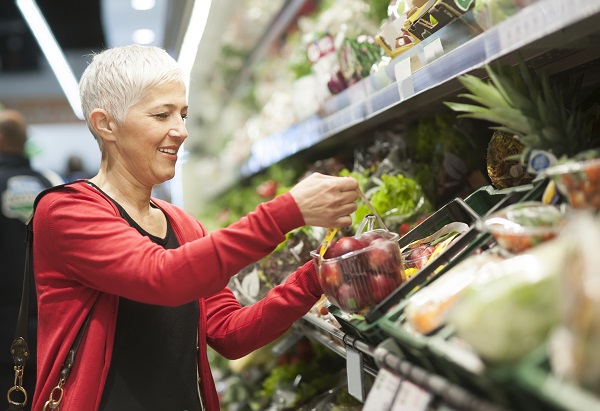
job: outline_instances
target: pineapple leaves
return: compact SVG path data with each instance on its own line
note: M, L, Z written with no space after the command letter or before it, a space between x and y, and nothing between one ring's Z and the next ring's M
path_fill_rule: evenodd
M584 105L580 92L582 80L579 75L571 75L550 79L546 73L536 73L522 61L516 66L485 66L486 71L489 76L488 82L471 75L462 75L458 80L470 93L457 96L468 100L475 104L444 102L453 110L462 114L458 117L465 117L487 121L499 125L493 128L515 134L525 147L524 154L534 148L553 152L557 157L566 156L573 156L580 152L600 145L600 136L594 134L594 116L598 114Z
M459 80L464 87L473 94L462 94L461 97L467 97L487 107L498 106L510 107L509 103L497 87L491 85L476 77L471 75L464 75Z

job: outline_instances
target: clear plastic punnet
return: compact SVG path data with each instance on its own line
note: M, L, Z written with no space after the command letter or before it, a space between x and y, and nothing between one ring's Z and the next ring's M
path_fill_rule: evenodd
M320 283L326 297L337 307L349 313L363 313L383 300L406 280L401 252L398 243L399 235L384 229L372 229L372 215L367 215L354 237L342 237L332 241L321 256L321 248L311 252L311 256L315 259L318 269Z

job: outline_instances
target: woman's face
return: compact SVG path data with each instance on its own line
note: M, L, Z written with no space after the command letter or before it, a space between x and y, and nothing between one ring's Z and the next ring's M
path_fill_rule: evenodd
M178 151L188 134L184 122L188 110L185 85L181 83L170 83L149 89L143 100L130 108L122 125L116 127L116 139L115 143L117 162L122 165L132 177L144 185L151 186L165 182L174 177Z

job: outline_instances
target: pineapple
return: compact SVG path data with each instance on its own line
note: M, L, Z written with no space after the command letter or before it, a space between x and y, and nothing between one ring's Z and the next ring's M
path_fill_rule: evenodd
M566 82L551 82L546 74L535 74L522 62L517 67L485 66L489 77L487 81L471 75L463 75L458 79L471 94L460 94L478 105L449 102L444 103L455 111L465 113L460 116L484 120L498 124L495 128L515 136L525 148L519 156L522 163L526 163L529 152L535 149L547 151L560 159L570 158L581 152L599 146L600 136L593 134L591 110L584 110L577 94L582 83L578 80L570 79Z
M520 161L510 159L520 155L524 149L523 145L514 134L508 133L497 129L492 136L487 147L486 165L488 174L494 187L500 189L517 186L530 183L533 180L534 176L527 172L527 171Z

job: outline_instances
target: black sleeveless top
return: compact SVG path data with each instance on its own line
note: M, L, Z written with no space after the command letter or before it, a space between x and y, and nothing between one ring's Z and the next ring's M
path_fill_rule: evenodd
M197 341L199 317L198 301L175 307L160 306L141 303L120 297L112 358L99 410L104 411L166 411L198 411L202 409L198 387L197 350ZM180 245L169 222L165 238L156 237L143 230L125 211L120 205L113 200L123 218L143 235L148 237L157 244L167 249L176 248Z

